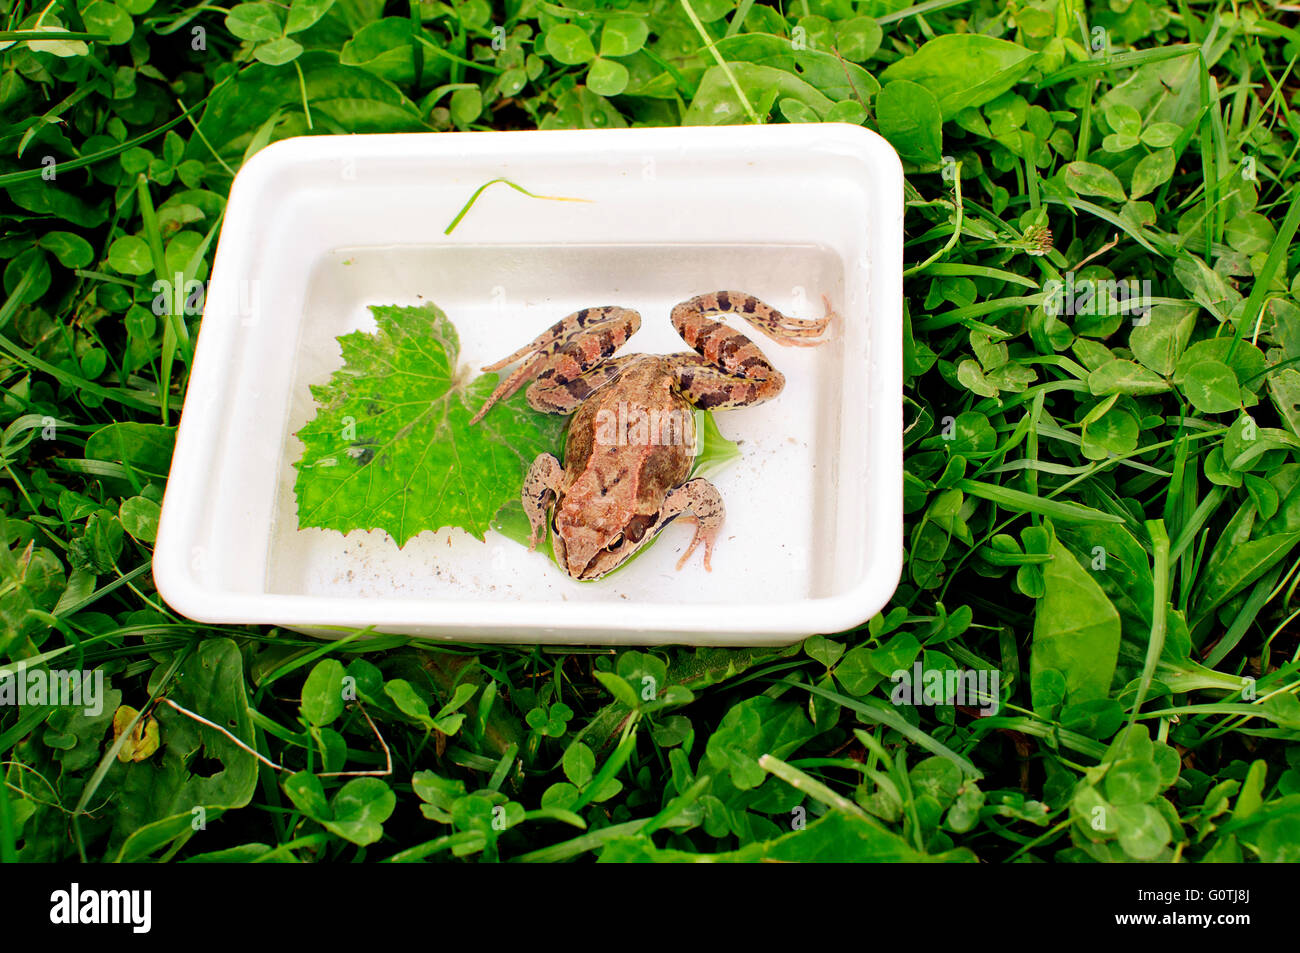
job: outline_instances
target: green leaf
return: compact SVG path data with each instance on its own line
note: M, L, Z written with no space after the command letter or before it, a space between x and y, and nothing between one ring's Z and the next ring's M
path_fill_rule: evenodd
M303 47L296 41L286 36L260 45L253 51L256 59L271 66L279 66L294 61L303 51Z
M634 689L625 679L614 673L596 670L593 674L618 702L630 709L636 709L639 705L639 699Z
M706 758L716 771L728 771L732 784L742 790L758 787L768 775L758 764L758 758L765 753L783 759L820 731L808 721L799 705L762 696L757 696L738 703L728 711L707 743Z
M829 669L833 667L843 654L845 650L844 644L827 639L823 636L818 635L806 639L803 644L803 648L806 654L820 662L823 666Z
M1140 132L1142 124L1142 118L1138 110L1128 103L1121 101L1114 101L1104 109L1104 115L1108 124L1116 134L1136 139Z
M365 777L351 779L330 800L332 819L323 822L326 828L353 843L364 846L378 841L383 834L383 824L391 815L396 805L396 796L390 787L379 778Z
M1131 333L1129 345L1138 361L1158 374L1167 376L1173 373L1195 327L1196 309L1190 306L1159 304L1153 307L1146 317L1146 322L1134 327Z
M544 40L545 50L552 58L565 65L577 65L589 62L597 56L591 39L585 31L573 24L562 23L547 31Z
M1137 448L1140 431L1138 420L1128 411L1118 407L1114 407L1096 419L1085 424L1082 433L1082 451L1088 459L1098 460L1106 458L1110 454L1128 454Z
M1157 374L1147 368L1133 362L1114 358L1092 371L1088 378L1089 391L1098 396L1113 394L1148 395L1164 392L1170 389L1169 383Z
M120 860L137 859L175 839L193 835L194 808L201 807L210 812L247 805L256 789L258 762L254 756L221 733L170 707L158 706L156 711L163 751L147 761L121 766L122 780L116 798L109 854ZM222 727L246 743L254 739L240 648L230 639L210 637L200 642L167 690L167 696L186 709Z
M386 17L367 24L344 44L339 54L339 63L344 66L358 67L375 76L391 82L404 84L413 83L415 74L412 52L412 23L408 17Z
M274 6L267 2L238 3L226 14L225 25L232 34L246 41L260 43L277 39L282 35L281 21Z
M594 775L596 762L595 755L587 745L579 741L574 741L566 750L563 757L563 771L570 782L580 789L586 786L591 780Z
M605 21L601 36L600 57L619 57L631 55L643 47L649 34L649 29L644 19L640 17L614 17Z
M894 636L884 645L872 653L871 662L878 672L886 676L892 676L896 671L909 669L921 651L921 645L915 636L908 632L903 632Z
M85 443L84 456L89 459L121 463L138 473L166 478L169 471L175 436L175 427L133 422L111 423L93 432Z
M1125 201L1126 197L1122 186L1117 176L1109 169L1094 163L1083 161L1074 161L1066 166L1063 175L1064 181L1076 194L1101 196L1119 202Z
M872 663L872 650L866 646L859 646L847 651L834 670L834 677L846 693L858 697L865 696L874 687L882 681L884 677Z
M879 23L871 17L861 16L845 20L838 25L836 36L838 52L846 59L854 63L863 63L872 57L880 47L883 33Z
M432 728L433 722L428 704L405 679L388 679L384 685L384 692L394 703L401 712L411 718L422 723L428 728Z
M1149 803L1127 806L1115 806L1120 845L1129 856L1138 860L1153 860L1160 856L1172 838L1172 832L1163 814Z
M621 94L627 87L629 82L629 72L622 63L601 57L592 62L587 75L587 86L591 91L604 96L613 96Z
M308 817L319 822L323 822L331 817L329 805L320 779L310 772L302 771L289 776L283 783L283 788L295 806Z
M795 49L788 39L764 34L745 33L723 38L715 44L718 54L732 64L733 74L752 102L762 106L772 97L796 99L821 116L827 115L833 108L860 104L879 90L879 83L864 69L830 53L807 49ZM765 70L776 70L775 75Z
M903 158L923 163L936 163L940 160L942 149L941 117L938 100L925 86L905 80L896 80L885 85L876 96L876 112L879 131L899 152Z
M1273 534L1236 544L1226 533L1221 539L1201 578L1197 608L1199 614L1204 615L1228 600L1257 579L1286 555L1300 540L1300 531Z
M1107 800L1112 804L1118 806L1143 804L1154 798L1160 789L1160 773L1153 761L1135 757L1130 757L1113 763L1108 770L1104 780Z
M1196 363L1188 368L1183 380L1183 390L1189 402L1201 413L1220 413L1241 408L1241 396L1237 378L1232 368L1216 360L1204 360Z
M292 0L285 27L285 33L290 34L307 29L320 20L331 8L334 4L334 0Z
M86 570L99 574L114 570L123 548L123 527L117 517L106 510L95 511L88 519L83 535L73 541L69 551L69 562L74 568Z
M1106 594L1059 541L1053 540L1049 552L1053 559L1043 566L1045 593L1035 614L1030 657L1031 689L1037 672L1058 671L1064 676L1069 704L1077 704L1107 697L1118 658L1121 628L1118 613ZM1031 691L1035 711L1043 711L1050 707L1037 691Z
M455 90L450 98L449 109L453 122L462 129L478 119L483 110L483 97L480 89L474 87Z
M807 106L798 100L789 97L779 100L778 107L782 115L789 123L813 123L819 121L819 117Z
M328 528L346 533L356 529L383 529L402 547L418 533L455 525L481 539L502 504L517 497L528 467L539 453L555 451L564 418L531 412L520 393L496 405L480 424L469 426L469 420L491 393L498 378L493 373L468 380L459 367L459 341L453 325L435 305L416 307L371 307L380 329L374 334L357 331L340 337L345 365L326 384L311 388L319 406L315 418L297 434L306 446L295 483L300 526Z
M122 502L119 509L119 518L124 528L133 538L145 543L152 543L156 539L157 529L161 511L159 504L153 500L142 496L134 496Z
M1170 179L1174 169L1175 159L1173 150L1165 148L1145 156L1138 162L1133 172L1130 193L1132 198L1136 199L1146 194Z
M41 53L48 53L63 58L68 58L88 55L90 51L88 45L80 40L68 40L55 38L50 40L30 40L26 42L31 51ZM55 37L59 34L69 32L62 27L51 24L34 25L31 29L37 32L48 33Z
M1140 138L1144 144L1154 149L1161 149L1172 145L1177 141L1183 130L1178 124L1170 122L1156 122L1147 126L1142 132Z
M344 668L337 659L324 659L315 665L305 681L301 696L302 712L308 723L315 726L328 725L341 715L344 707L343 690Z
M783 69L746 62L730 63L730 69L752 107L762 106L766 109L779 98L790 98L802 103L819 117L825 116L834 103L816 88L794 74ZM706 71L697 91L682 119L682 125L716 125L748 121L746 112L738 100L731 80L721 66L712 66Z
M1038 55L1015 43L978 33L939 35L924 44L917 52L890 65L879 77L886 85L896 80L908 80L926 87L937 100L944 120L949 120L965 109L980 106L1007 91L1027 73Z
M145 241L136 235L120 236L110 247L108 255L108 263L115 270L123 274L135 276L143 275L154 271L150 250Z
M41 547L9 549L6 545L0 544L0 657L23 638L44 625L40 618L29 614L30 609L50 610L54 607L65 584L64 567L51 551Z
M87 268L94 259L94 252L90 243L77 234L65 231L49 231L40 237L36 245L53 253L63 266L70 269Z
M92 206L80 197L61 190L48 181L18 183L7 188L8 195L16 205L31 212L56 217L74 225L86 228L97 228L107 217L106 204Z
M1247 255L1256 255L1268 251L1276 237L1276 230L1270 221L1263 215L1253 212L1248 212L1234 217L1226 223L1225 234L1228 242L1235 250Z
M130 16L117 5L106 0L93 0L82 9L82 15L87 31L108 35L107 45L117 45L127 43L133 35L134 27Z

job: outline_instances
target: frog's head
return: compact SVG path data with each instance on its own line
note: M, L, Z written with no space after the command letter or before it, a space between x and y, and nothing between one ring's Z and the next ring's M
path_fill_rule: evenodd
M557 510L555 520L554 549L557 560L572 578L584 581L596 580L619 567L652 538L651 530L657 521L657 514L636 514L624 519L611 519L612 513L581 512L581 508L560 506Z

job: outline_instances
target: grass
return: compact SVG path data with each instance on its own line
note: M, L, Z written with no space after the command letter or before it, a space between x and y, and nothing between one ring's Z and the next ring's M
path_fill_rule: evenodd
M1261 3L938 0L800 0L784 7L743 0L640 0L623 8L514 2L497 15L485 1L299 0L188 7L166 0L19 2L0 25L0 260L0 509L0 764L0 860L335 861L797 859L1108 862L1300 859L1300 458L1300 362L1297 33ZM863 123L892 141L907 169L905 272L906 568L892 604L859 630L815 636L785 650L489 648L350 636L326 644L281 629L202 625L178 616L159 600L148 571L171 447L188 379L212 254L233 174L258 148L291 135L803 121ZM103 710L4 696L45 667L103 674Z

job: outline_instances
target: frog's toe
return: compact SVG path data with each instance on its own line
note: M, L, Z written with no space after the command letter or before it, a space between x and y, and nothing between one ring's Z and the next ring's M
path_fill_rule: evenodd
M676 565L676 569L680 571L686 563L699 544L703 541L704 547L703 565L706 571L711 572L711 556L716 537L716 529L712 531L705 530L703 523L692 514L688 513L678 518L684 521L688 521L695 524L695 533L690 543Z

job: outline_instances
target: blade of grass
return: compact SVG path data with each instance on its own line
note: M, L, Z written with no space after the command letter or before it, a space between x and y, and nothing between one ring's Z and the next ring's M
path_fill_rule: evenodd
M172 368L178 343L182 351L184 363L188 367L192 358L192 353L183 313L175 307L175 299L183 294L183 285L181 289L173 288L165 318L160 366L159 392L161 417L163 425L170 424L169 405ZM148 178L143 172L137 176L137 197L143 221L144 229L157 281L165 287L171 287L171 278L168 274L158 220L148 188Z
M1289 210L1271 245L1263 267L1257 276L1251 291L1247 298L1228 353L1230 360L1237 345L1244 335L1247 327L1253 327L1261 317L1264 300L1280 268L1284 266L1291 243L1300 224L1300 204L1298 190L1300 186L1293 185L1288 193Z
M925 732L906 721L900 714L875 699L859 700L806 683L789 680L780 680L779 684L808 691L833 701L856 712L870 722L879 723L898 731L913 742L931 753L948 759L969 776L976 779L984 776L967 758L958 754Z
M77 40L93 42L98 41L108 41L110 37L104 34L68 31L14 30L0 30L0 43L34 40L56 41Z
M703 24L699 19L689 0L680 0L681 5L715 61L722 70L750 120L754 124L762 124L762 120L758 117L739 84L729 64L716 49Z
M1130 731L1137 719L1147 695L1163 650L1166 635L1169 586L1170 546L1163 520L1146 520L1145 525L1152 544L1153 555L1152 574L1153 584L1152 607L1152 620L1144 664L1129 720L1128 726Z
M776 776L788 784L832 809L841 811L865 819L868 815L856 803L838 794L821 782L811 776L787 763L769 754L763 754L758 760L759 767Z
M206 103L209 98L231 78L228 77L215 85L205 98L190 109L153 130L115 145L75 159L63 161L47 167L46 166L15 172L0 174L0 188L21 182L37 179L42 179L49 175L56 175L78 168L82 168L119 155L164 134L190 117L194 111Z
M521 193L531 198L545 200L589 203L593 200L583 198L545 195L536 194L507 179L500 178L489 181L477 189L444 231L444 235L449 235L460 223L486 189L495 184L504 184Z
M955 487L971 495L994 502L1003 508L1019 512L1032 513L1069 522L1094 523L1124 523L1122 517L1097 510L1083 505L1039 497L1025 492L994 484L978 482L968 479L956 481Z
M1189 44L1176 44L1176 45L1131 51L1112 55L1103 60L1091 60L1066 66L1038 81L1037 86L1043 88L1099 73L1117 71L1198 53L1199 47ZM883 18L877 22L884 22Z

